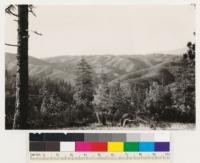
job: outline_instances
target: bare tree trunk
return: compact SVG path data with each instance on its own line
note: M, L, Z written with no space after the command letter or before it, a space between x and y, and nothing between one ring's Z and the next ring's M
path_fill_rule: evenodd
M27 127L27 123L28 103L28 5L18 5L18 44L17 59L17 63L16 82L16 105L14 117L13 128L16 129L26 129Z

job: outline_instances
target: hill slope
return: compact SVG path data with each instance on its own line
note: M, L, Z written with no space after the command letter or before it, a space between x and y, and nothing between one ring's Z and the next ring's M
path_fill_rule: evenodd
M164 80L168 82L167 84L173 81L173 72L175 67L178 67L172 65L180 60L180 56L170 55L154 54L149 55L118 55L120 56L112 55L96 55L84 56L85 60L92 66L95 76L99 76L102 70L108 74L110 85L119 80L125 83L130 82L142 81L151 80L155 80L160 81L164 76ZM49 78L53 80L63 80L70 81L73 83L76 76L76 68L82 56L61 56L50 58L42 59L38 59L34 57L29 56L29 76L37 78ZM16 69L16 54L6 53L6 69L11 72L15 73Z

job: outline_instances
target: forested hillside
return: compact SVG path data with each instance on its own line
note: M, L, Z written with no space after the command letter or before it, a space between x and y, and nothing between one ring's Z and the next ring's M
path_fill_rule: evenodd
M28 124L30 128L38 129L41 128L63 128L79 126L89 126L93 124L100 126L138 126L141 124L146 125L154 129L158 127L164 128L174 122L185 123L195 123L195 66L193 44L188 46L188 52L183 55L168 55L160 54L138 55L122 55L118 56L112 55L64 56L42 59L38 59L33 57L29 57L29 114ZM16 60L15 54L6 53L6 128L12 128L13 118L15 107L15 82Z

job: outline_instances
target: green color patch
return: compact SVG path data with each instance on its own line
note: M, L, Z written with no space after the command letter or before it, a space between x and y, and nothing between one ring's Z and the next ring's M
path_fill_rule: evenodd
M127 152L138 152L139 150L139 142L124 142L124 151Z

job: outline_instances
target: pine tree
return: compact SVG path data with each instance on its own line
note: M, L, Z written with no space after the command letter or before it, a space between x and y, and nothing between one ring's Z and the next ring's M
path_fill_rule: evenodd
M187 116L189 117L193 117L194 120L195 118L194 114L195 110L195 44L191 42L188 42L187 45L188 50L187 51L184 55L183 53L183 58L180 62L180 68L179 68L176 82L177 84L177 89L176 93L174 97L176 105L180 111L181 110L183 112L190 112L194 115Z
M17 17L18 29L18 40L17 45L6 43L5 44L5 45L10 46L17 47L17 61L16 82L16 104L14 117L13 128L16 129L26 129L28 126L27 120L28 114L28 77L29 79L28 72L28 48L29 28L28 21L29 13L31 13L35 16L36 16L34 12L33 11L34 6L32 5L8 5L10 6L6 7L5 12L10 15ZM31 31L36 34L41 35L41 34L36 31ZM17 13L14 12L17 10Z
M121 85L121 83L122 82L118 81L111 87L110 96L110 101L112 110L111 110L114 122L115 120L119 121L123 114L129 111L130 110L129 107L130 106L129 103L128 99L125 92L124 91Z
M40 116L41 120L40 119L41 126L38 127L47 128L51 127L50 128L54 127L56 128L60 126L64 122L63 118L64 116L65 106L63 102L55 92L52 92L48 90L48 85L49 87L50 82L47 80L44 85L42 89L40 90L40 94L42 98L42 101L40 109L41 117Z
M111 107L110 98L110 90L109 88L106 74L103 72L102 71L101 77L101 81L99 85L97 91L96 89L96 94L95 94L93 103L96 107L96 114L99 124L101 121L104 126L106 123L106 117L105 117L109 112ZM101 114L101 118L100 120L100 116Z
M40 109L41 114L56 114L64 110L63 107L63 103L60 97L58 96L59 92L57 94L56 89L52 88L56 86L51 84L53 84L53 82L48 79L44 82L44 83L42 88L41 88L39 92L40 92L40 96L42 97L42 101Z
M114 109L118 109L121 110L122 100L123 100L122 97L123 94L122 93L121 85L120 81L117 81L113 86L111 90L111 94L112 106Z
M16 107L14 117L13 129L23 129L27 128L27 123L28 103L28 36L28 15L29 9L28 5L18 5L18 41L17 58L17 62L16 81Z
M127 92L131 107L130 113L131 112L133 114L138 114L138 113L143 111L143 107L146 94L145 93L145 89L141 88L139 84L131 83L130 82L127 89L129 89L125 92Z
M92 102L94 97L93 98L94 93L94 89L92 73L92 69L90 65L88 64L84 58L83 57L78 65L77 72L76 76L77 75L75 86L75 91L74 99L78 105L91 105Z
M49 102L49 93L46 87L46 83L40 91L40 93L42 97L42 102L40 110L41 114L46 114L49 110L48 111L49 106L48 108Z
M91 66L88 64L84 58L82 58L78 65L77 72L77 76L75 82L75 92L73 98L75 102L76 108L78 111L78 117L77 117L81 123L85 124L91 122L93 117L92 115L93 113L93 107L92 103L94 96L94 89L93 78L93 74Z
M164 110L165 106L164 104L165 98L164 100L165 91L163 85L159 85L157 82L153 82L148 91L147 92L145 101L145 105L147 109L150 113L151 118L156 121L158 121L160 116Z

